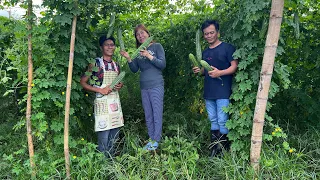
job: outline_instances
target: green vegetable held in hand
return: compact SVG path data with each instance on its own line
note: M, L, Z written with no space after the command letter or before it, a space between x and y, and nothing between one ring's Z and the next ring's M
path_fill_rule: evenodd
M120 83L123 79L125 75L125 72L124 71L122 72L114 79L110 85L110 87L112 90L115 86L116 85Z
M200 60L200 64L208 71L212 71L213 69L206 61L202 60Z
M150 37L146 39L144 43L140 45L140 46L131 56L131 58L132 60L136 58L140 53L140 51L146 49L151 42L152 42L153 38L151 35Z
M119 28L117 32L118 39L120 47L120 50L125 50L124 43L122 37L122 30Z
M110 17L109 26L109 28L113 26L115 22L115 13L112 13Z
M196 53L197 59L199 62L202 58L202 55L200 41L200 29L198 29L196 33Z
M108 29L107 38L111 37L113 33L113 26Z
M189 55L189 58L193 64L194 67L199 67L200 68L199 60L198 62L195 57L191 52ZM201 71L197 74L200 76L201 76Z
M212 71L213 69L206 61L202 60L200 60L200 64L208 71ZM219 79L223 82L224 81L220 78L222 77L216 77ZM223 86L223 83L222 84Z
M195 57L191 52L189 55L189 58L193 64L194 67L200 67L199 61L197 61Z
M110 18L108 31L107 34L107 38L109 38L113 33L114 26L115 20L115 13L112 13Z

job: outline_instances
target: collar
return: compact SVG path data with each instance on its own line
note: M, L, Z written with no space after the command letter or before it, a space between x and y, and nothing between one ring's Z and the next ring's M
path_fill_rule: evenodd
M112 58L110 61L108 60L103 59L103 61L107 62L108 63L112 63Z

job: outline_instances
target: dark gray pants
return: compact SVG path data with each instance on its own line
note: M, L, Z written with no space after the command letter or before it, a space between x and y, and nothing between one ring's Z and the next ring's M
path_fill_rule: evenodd
M113 156L115 148L114 145L115 141L118 139L119 133L120 128L116 128L114 129L107 130L105 131L101 131L97 132L98 138L98 150L102 152L108 157L109 155Z
M162 130L163 109L164 88L164 86L154 87L156 88L146 89L142 89L141 92L142 99L142 103L144 110L147 128L148 130L148 134L151 139L156 141L159 142L161 138Z

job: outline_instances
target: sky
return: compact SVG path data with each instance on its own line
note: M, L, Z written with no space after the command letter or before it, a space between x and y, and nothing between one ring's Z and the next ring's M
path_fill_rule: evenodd
M10 17L9 16L9 12L11 12L11 16L16 19L21 19L23 15L27 14L26 13L26 10L22 8L19 7L19 5L14 6L16 7L8 7L8 8L6 7L2 10L0 10L0 16ZM41 6L40 5L42 4L43 0L33 0L33 5ZM33 8L34 12L36 15L40 15L41 8Z

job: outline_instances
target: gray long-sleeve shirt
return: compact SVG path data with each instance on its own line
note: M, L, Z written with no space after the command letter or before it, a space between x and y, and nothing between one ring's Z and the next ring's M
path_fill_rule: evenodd
M165 85L164 84L164 79L163 81L162 71L165 67L166 66L165 53L163 48L161 44L159 43L152 43L147 49L149 53L149 54L153 56L153 57L152 61L145 57L139 56L131 61L129 65L130 70L135 73L140 69L141 73L140 74L140 88L143 89L147 89Z

